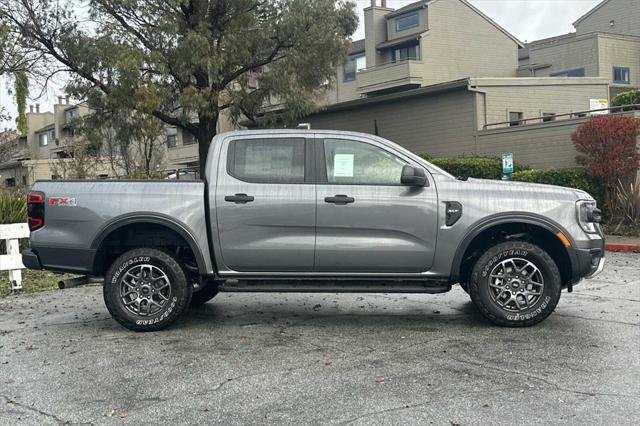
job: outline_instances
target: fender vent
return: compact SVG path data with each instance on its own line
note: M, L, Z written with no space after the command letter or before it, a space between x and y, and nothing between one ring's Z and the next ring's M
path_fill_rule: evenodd
M446 226L452 226L461 218L463 211L462 205L458 202L454 201L445 202L446 206Z

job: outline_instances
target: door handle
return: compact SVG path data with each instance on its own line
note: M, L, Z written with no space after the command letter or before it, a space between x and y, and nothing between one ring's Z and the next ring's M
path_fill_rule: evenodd
M325 200L326 203L331 203L340 205L344 205L348 204L353 203L355 202L355 198L344 195L337 195L333 197L326 197Z
M239 193L232 196L225 196L225 201L229 202L233 202L237 204L243 204L249 202L253 202L255 198L253 196L249 196L243 193Z

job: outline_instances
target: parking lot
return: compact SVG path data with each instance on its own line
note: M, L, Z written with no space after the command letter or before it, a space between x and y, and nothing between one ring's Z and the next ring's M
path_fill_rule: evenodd
M99 286L0 299L0 424L132 423L317 424L411 423L457 425L488 423L499 424L639 424L640 412L640 254L610 254L604 275L578 285L573 294L564 293L556 312L539 326L527 329L494 328L478 314L461 288L444 295L222 294L203 307L194 309L167 331L140 335L123 329L111 319L103 303Z

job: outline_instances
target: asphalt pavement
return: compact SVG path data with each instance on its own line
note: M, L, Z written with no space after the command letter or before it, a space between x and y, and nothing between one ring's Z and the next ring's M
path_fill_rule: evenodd
M540 325L522 330L494 327L480 316L460 287L444 295L288 294L221 294L203 307L193 309L167 331L143 334L126 331L110 318L97 286L0 299L0 424L246 424L424 424L451 425L490 424L630 424L640 424L640 254L609 254L605 272L597 279L581 283L572 294L564 293L555 313Z

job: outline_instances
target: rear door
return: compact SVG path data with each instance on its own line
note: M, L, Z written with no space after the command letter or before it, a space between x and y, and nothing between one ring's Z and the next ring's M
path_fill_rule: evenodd
M224 264L221 270L248 272L277 272L312 271L314 259L316 207L316 187L313 181L313 141L303 134L298 136L289 134L279 136L271 135L245 135L226 142L222 149L216 184L216 211L221 255Z
M317 193L317 226L315 270L321 272L380 273L420 273L430 269L433 261L437 231L437 194L430 174L425 170L430 186L417 188L400 185L401 172L404 165L411 164L411 160L391 148L372 139L354 136L334 136L316 140L316 150L318 182Z

